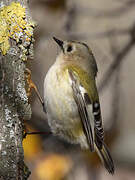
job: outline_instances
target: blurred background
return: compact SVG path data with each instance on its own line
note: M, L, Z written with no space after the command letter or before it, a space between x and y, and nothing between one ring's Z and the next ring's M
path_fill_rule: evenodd
M134 81L135 77L135 22L135 0L96 0L92 1L88 0L29 0L30 11L33 19L37 23L37 27L35 29L35 44L34 42L35 55L34 60L30 60L28 67L32 72L32 79L37 86L43 98L43 86L44 78L49 68L53 63L59 51L58 47L51 37L54 36L63 40L75 40L87 43L92 50L97 62L99 71L98 74L97 81L100 97L104 128L105 130L105 140L108 145L114 160L116 170L114 176L109 175L100 162L96 155L89 152L83 152L79 146L71 145L49 134L50 130L48 126L47 119L42 109L42 107L33 90L30 99L33 114L31 120L26 123L28 131L42 131L46 132L46 135L30 135L25 138L23 142L26 163L29 167L32 173L29 180L113 180L135 180L135 122L134 118L135 110L135 85Z

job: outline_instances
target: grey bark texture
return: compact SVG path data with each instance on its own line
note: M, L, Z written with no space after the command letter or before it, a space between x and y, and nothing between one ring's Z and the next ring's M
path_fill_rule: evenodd
M18 39L13 38L9 37L10 47L4 56L0 48L0 180L21 180L28 179L30 173L27 167L24 163L24 157L22 144L23 136L23 124L24 120L29 120L31 117L31 108L29 102L28 104L28 99L25 88L25 71L28 54L32 56L33 51L32 47L33 43L33 36L31 36L31 41L25 43L25 38L23 32ZM21 6L26 8L26 22L29 23L30 19L27 6L27 0L15 0L17 1L9 0L0 0L0 8L2 7L9 6L13 2L20 2ZM34 25L32 28L34 29ZM32 33L33 35L33 30Z

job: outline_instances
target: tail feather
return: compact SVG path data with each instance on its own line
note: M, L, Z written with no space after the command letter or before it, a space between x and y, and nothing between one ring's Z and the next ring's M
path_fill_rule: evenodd
M99 149L96 145L95 143L95 148L101 160L105 167L108 171L110 173L113 175L114 173L115 168L114 170L114 164L112 158L108 149L106 145L103 143L102 149Z

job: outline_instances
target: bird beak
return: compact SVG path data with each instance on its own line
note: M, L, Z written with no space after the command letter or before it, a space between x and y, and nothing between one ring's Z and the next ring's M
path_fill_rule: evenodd
M53 38L58 45L59 45L62 50L64 50L63 47L63 43L64 45L63 41L60 40L54 37Z

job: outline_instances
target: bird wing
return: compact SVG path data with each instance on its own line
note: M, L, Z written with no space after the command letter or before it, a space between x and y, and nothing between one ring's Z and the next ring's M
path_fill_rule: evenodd
M98 101L94 101L93 104L93 108L94 122L94 127L95 141L96 144L99 149L102 149L102 147L104 139L104 132L103 128L102 123L101 113L99 99Z
M68 71L70 76L72 89L73 89L73 95L78 108L78 110L83 127L88 143L91 151L94 151L94 142L98 148L101 149L102 149L103 142L104 138L104 132L102 124L101 112L100 107L99 99L97 98L95 99L89 96L87 92L83 86L77 75L73 70L69 69ZM97 89L95 89L94 90L97 94ZM93 120L94 122L91 121ZM92 126L93 124L93 128Z
M72 70L68 70L71 81L71 85L73 90L73 95L78 108L78 110L82 124L84 131L85 134L91 151L94 151L94 143L92 130L90 122L90 120L87 109L86 105L85 96L84 98L85 94L83 91L84 88L83 87L80 83L77 77Z

